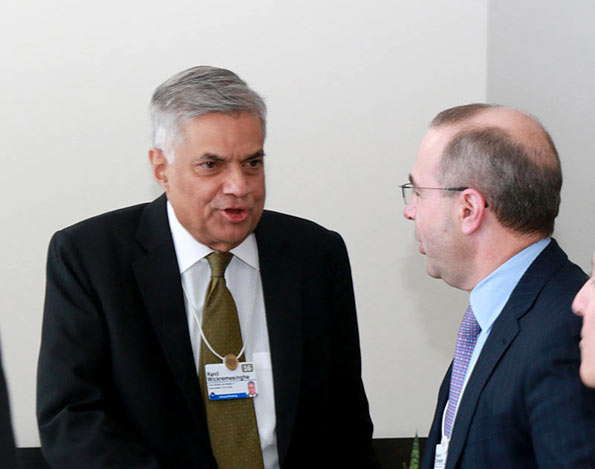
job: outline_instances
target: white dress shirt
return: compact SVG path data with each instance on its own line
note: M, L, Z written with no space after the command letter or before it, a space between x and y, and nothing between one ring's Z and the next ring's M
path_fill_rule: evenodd
M249 361L255 364L258 396L253 400L265 468L274 469L279 467L275 429L276 425L274 393L271 359L256 238L251 233L240 245L229 251L234 255L225 272L226 283L236 303L245 351L241 361ZM185 306L195 364L198 374L204 370L198 370L201 339L199 323L202 319L202 315L206 290L210 279L210 268L206 256L214 250L200 243L180 224L171 205L168 200L167 207L168 218L185 295Z

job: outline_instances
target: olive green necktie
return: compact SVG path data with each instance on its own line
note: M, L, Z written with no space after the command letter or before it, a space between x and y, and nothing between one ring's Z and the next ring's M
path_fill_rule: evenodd
M201 343L199 375L206 410L209 434L213 453L220 469L263 469L263 461L253 402L250 398L214 400L209 400L204 376L206 364L221 363L221 359L214 355L202 339ZM211 277L205 297L202 324L203 335L216 353L223 357L231 354L237 356L242 348L242 336L236 307L232 296L226 285L224 273L233 255L227 252L214 252L207 256L211 271Z

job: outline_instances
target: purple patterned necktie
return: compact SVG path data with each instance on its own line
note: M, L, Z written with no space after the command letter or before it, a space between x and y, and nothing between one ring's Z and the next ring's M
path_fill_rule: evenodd
M477 341L477 337L481 330L470 306L469 306L464 316L458 332L456 344L454 361L452 369L449 394L448 406L445 419L445 435L450 438L454 421L455 414L465 378L470 359Z

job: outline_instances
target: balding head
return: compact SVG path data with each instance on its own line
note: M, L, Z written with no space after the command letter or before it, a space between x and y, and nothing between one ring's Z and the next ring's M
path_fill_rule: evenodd
M446 131L452 136L444 148L440 161L438 178L444 187L473 187L482 193L501 225L520 233L550 235L553 231L555 218L559 208L562 179L559 158L552 139L540 123L533 117L513 109L490 104L470 104L441 111L432 121L431 129Z
M510 138L526 147L528 151L532 151L537 163L550 164L555 164L558 159L557 151L549 134L536 118L516 110L499 105L480 103L458 106L440 112L432 121L430 127L448 126L462 131L467 130L492 128L499 129L510 136Z

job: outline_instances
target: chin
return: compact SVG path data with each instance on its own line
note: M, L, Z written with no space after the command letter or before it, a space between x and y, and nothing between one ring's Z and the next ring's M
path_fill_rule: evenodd
M439 279L442 278L442 277L439 270L433 265L427 262L426 263L426 271L429 276L433 278Z
M427 270L428 275L432 278L437 279L441 279L441 276L437 273L433 272L429 270Z
M581 378L584 384L589 387L595 388L595 356L592 360L583 360L581 364L580 373Z
M217 244L221 246L225 246L226 250L229 250L234 248L241 244L252 232L246 232L244 231L240 233L227 233L219 237Z

